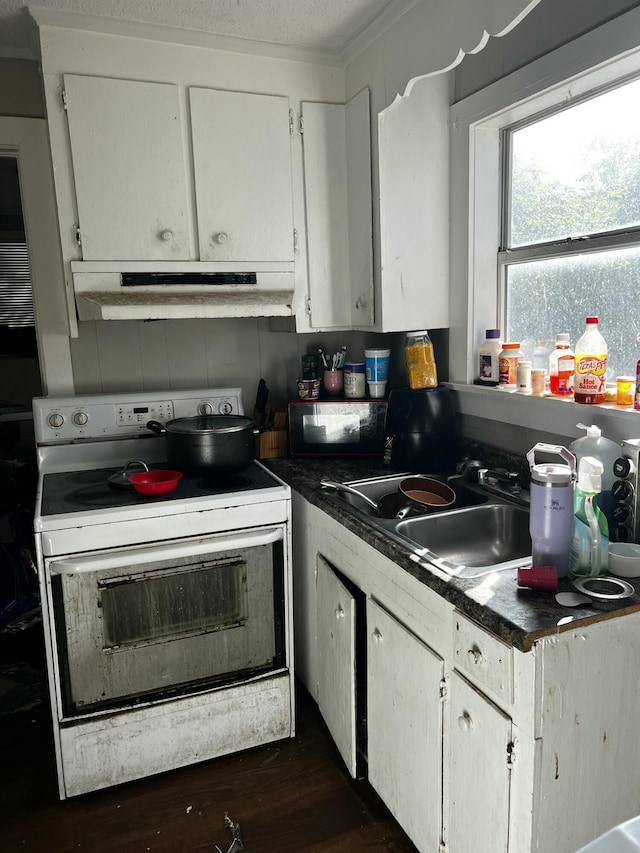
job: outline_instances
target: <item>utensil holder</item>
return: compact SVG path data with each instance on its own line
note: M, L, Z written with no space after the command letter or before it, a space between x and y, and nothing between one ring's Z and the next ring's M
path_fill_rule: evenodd
M336 396L342 394L344 386L344 377L342 369L333 370L325 369L323 375L323 384L326 394L333 396Z

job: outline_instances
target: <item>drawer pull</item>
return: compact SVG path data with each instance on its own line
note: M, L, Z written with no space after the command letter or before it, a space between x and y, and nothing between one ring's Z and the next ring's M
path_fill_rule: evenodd
M339 604L335 611L335 616L337 620L344 619L345 617L345 612L342 606L340 605Z
M373 642L377 643L381 643L383 640L383 636L379 629L377 628L373 630L372 637Z

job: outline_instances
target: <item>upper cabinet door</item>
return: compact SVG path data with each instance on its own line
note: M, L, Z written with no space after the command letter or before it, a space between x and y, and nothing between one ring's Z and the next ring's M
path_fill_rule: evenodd
M289 112L287 97L248 94L207 89L190 88L190 98L200 258L205 261L290 262L294 261L293 209Z
M64 75L64 81L83 260L179 260L192 258L194 254L191 227L183 125L178 87L172 85L70 75Z
M314 328L346 328L369 327L373 322L373 268L369 90L365 89L344 105L307 102L302 103L305 195L306 203L310 325Z

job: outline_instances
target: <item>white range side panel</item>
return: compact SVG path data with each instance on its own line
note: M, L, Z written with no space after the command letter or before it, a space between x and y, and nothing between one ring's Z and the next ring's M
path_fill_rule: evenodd
M194 258L191 215L185 154L184 129L178 86L164 84L71 75L64 75L69 127L83 260L180 260Z
M318 554L317 562L318 701L320 711L352 778L356 776L356 676L355 672L356 650L356 602L352 595L323 558Z
M289 100L283 96L260 95L209 89L191 88L189 92L192 130L200 259L204 261L220 261L293 262L294 256L291 144L289 126Z

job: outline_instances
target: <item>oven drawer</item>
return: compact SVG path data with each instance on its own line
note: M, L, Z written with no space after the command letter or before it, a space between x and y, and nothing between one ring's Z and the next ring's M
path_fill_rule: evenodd
M285 525L237 533L127 549L119 549L47 560L44 567L50 577L56 616L57 657L61 675L64 716L197 690L280 668L284 665L284 608L283 547Z

